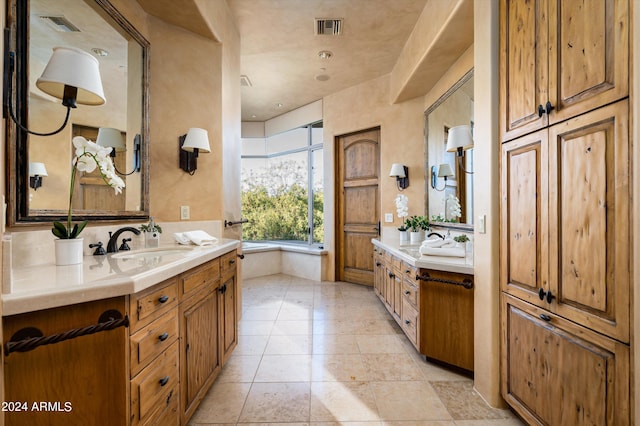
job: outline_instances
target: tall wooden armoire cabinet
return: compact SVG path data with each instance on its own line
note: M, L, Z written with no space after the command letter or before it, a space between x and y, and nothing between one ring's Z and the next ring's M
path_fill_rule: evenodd
M500 0L500 26L501 232L500 253L501 307L501 388L504 399L530 424L553 425L625 425L631 423L630 382L631 289L631 141L629 135L630 27L629 0Z

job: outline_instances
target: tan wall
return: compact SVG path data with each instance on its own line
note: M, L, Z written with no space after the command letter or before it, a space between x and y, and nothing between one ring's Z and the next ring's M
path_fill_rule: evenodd
M325 248L329 250L327 277L335 277L335 237L332 233L335 223L335 213L333 200L335 199L335 140L336 136L376 127L381 127L379 188L381 196L381 221L384 226L399 226L401 222L396 216L396 210L394 200L398 192L394 178L388 176L392 163L401 163L409 167L410 186L402 192L409 197L409 215L423 215L424 211L425 172L423 162L423 144L424 112L421 98L394 105L389 103L389 75L329 95L323 99L325 190ZM394 213L394 223L384 223L384 213Z

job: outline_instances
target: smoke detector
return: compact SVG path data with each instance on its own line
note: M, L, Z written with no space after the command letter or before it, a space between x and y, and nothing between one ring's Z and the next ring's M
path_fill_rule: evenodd
M315 18L315 35L342 35L343 19L338 19Z

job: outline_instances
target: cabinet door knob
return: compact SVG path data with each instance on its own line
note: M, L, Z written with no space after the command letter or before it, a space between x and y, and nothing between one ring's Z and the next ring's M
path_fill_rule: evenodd
M549 102L551 101L547 101L546 105L545 106L545 111L547 115L549 115L551 111L555 109L555 107Z
M166 303L169 299L170 298L166 295L163 296L158 299L159 303Z
M394 274L390 272L389 271L388 276L391 278L395 277L395 274Z
M540 300L544 300L545 294L546 294L543 288L540 288L538 292L539 298Z
M409 290L405 290L404 293L405 295L409 295L410 293L410 291Z
M538 106L537 113L538 111L538 116L541 117L543 116L541 115L543 115L545 111L544 107L540 104Z
M159 380L160 386L164 386L168 383L170 379L169 376L166 376Z
M229 262L230 264L234 264L235 263L235 259L231 259Z
M410 322L409 320L405 320L404 322L407 326L408 324L409 326Z
M545 314L540 314L539 317L543 320L548 322L551 321L551 317Z
M157 337L161 341L165 341L169 336L169 334L165 332L166 333L164 333Z

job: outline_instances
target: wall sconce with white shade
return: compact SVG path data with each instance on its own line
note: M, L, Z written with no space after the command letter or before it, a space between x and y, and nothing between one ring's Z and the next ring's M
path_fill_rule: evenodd
M464 125L449 128L446 149L447 152L456 152L456 155L461 168L465 173L472 174L474 173L465 169L463 165L463 161L464 151L474 148L474 142L471 133L470 126Z
M103 90L99 69L98 60L90 54L79 49L68 47L55 47L51 56L41 76L36 82L36 86L45 93L62 100L62 105L67 108L66 117L61 127L54 131L41 133L29 129L19 122L13 109L12 98L13 75L15 68L15 52L8 52L5 56L6 65L4 79L4 86L6 90L3 101L4 102L5 118L7 112L19 128L28 133L40 136L49 136L57 134L65 128L69 119L71 108L76 108L77 104L94 105L102 105L106 101ZM6 31L4 37L8 37Z
M111 151L110 155L114 160L116 156L116 152L122 152L126 151L126 146L124 142L122 132L119 130L114 128L110 128L102 127L104 128L99 128L96 143L100 146L113 148ZM134 138L133 149L133 170L128 173L124 173L118 170L115 161L113 161L114 167L117 173L125 176L133 174L135 172L140 172L140 161L141 137L138 133Z
M393 163L389 175L391 177L395 177L398 190L402 191L409 186L408 167L398 163Z
M29 186L35 190L42 186L42 176L48 176L48 174L44 163L40 162L29 162Z
M199 128L190 128L186 135L179 136L180 158L180 168L191 175L193 175L197 168L197 159L199 152L208 153L210 152L210 148L208 136L208 132L206 130Z
M438 191L443 191L446 186L446 182L448 178L454 176L454 174L449 164L443 163L438 167L434 165L431 169L431 184L432 188ZM440 189L437 188L437 177L444 179L444 186Z

